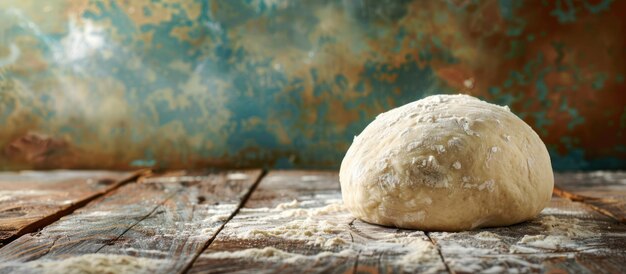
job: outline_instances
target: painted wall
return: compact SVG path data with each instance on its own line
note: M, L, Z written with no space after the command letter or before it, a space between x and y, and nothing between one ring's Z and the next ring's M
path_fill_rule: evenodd
M241 167L247 166L337 168L354 135L358 134L379 112L437 93L468 93L495 103L507 105L534 128L547 143L556 169L591 169L626 168L626 1L593 0L497 1L450 0L446 1L365 0L341 1L245 0L204 1L126 0L92 1L80 0L0 0L0 169L41 168L134 168L142 166L181 168L216 166Z

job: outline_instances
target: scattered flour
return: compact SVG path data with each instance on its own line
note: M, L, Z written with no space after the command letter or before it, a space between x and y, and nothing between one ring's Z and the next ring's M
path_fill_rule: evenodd
M330 247L339 246L343 245L347 243L346 241L339 237L334 237L329 239L322 237L317 237L313 243L314 245L326 247Z
M272 237L286 238L292 240L302 240L313 245L330 247L346 243L346 241L338 237L334 236L344 230L342 226L326 220L317 220L309 218L302 220L295 220L283 225L267 229L253 229L248 231L245 236L247 238ZM333 236L332 238L328 238L328 236Z
M421 145L421 142L412 142L408 144L407 143L406 150L408 152L410 152L417 148Z
M223 214L221 215L215 215L209 218L208 221L208 222L212 223L225 222L230 216L230 214Z
M219 259L242 258L249 258L255 260L274 260L279 261L292 258L299 257L303 257L303 255L292 253L287 252L282 250L271 247L266 247L262 249L254 248L236 251L230 252L218 252L207 254L208 255L202 254L201 256L205 258Z
M511 238L508 234L497 234L489 231L448 233L444 232L435 232L431 235L445 243L441 245L441 251L446 257L446 262L455 272L480 273L518 273L541 272L545 270L540 262L529 261L517 255L506 255L501 253L508 247L509 253L518 254L546 254L546 251L574 251L595 252L597 243L593 239L596 235L590 227L585 224L583 220L577 219L570 216L548 216L542 215L532 222L541 234L537 235L525 235L514 244L509 247L508 243ZM574 256L575 252L550 253L550 257L563 257ZM486 266L481 259L476 257L488 258L499 258L493 261L493 265Z
M507 272L507 269L503 267L498 265L495 265L487 269L483 270L481 270L481 273L486 274L494 274L503 273Z
M514 254L529 254L536 253L540 252L540 251L534 248L524 246L518 244L511 246L509 249L509 253Z
M337 212L347 210L342 203L332 203L320 208L303 209L305 208L289 208L285 210L277 207L276 210L282 211L280 214L281 217L310 217L324 215Z
M540 219L542 225L548 234L553 235L558 235L572 237L587 237L595 235L591 230L580 225L580 220L576 218L559 219L554 216L545 216Z
M275 208L277 210L281 210L293 208L296 208L300 206L300 203L297 201L299 200L294 199L293 201L285 203L278 204Z
M518 243L522 243L528 246L541 248L548 249L558 249L566 245L570 245L573 243L571 239L565 236L541 235L525 235Z
M474 132L471 128L471 122L466 117L462 117L456 120L457 123L467 135L471 135L479 137L481 135L475 131Z
M542 265L529 262L522 259L519 259L512 256L502 257L496 261L492 261L496 264L485 269L485 267L482 260L476 258L471 256L456 258L447 260L448 265L457 273L540 273L543 268Z
M243 173L231 173L227 175L227 180L246 180L250 177L247 174Z
M473 236L476 238L485 241L501 241L501 237L498 235L494 233L486 231L483 231Z
M278 261L286 263L296 263L307 260L319 260L328 257L353 257L357 255L357 251L350 249L346 249L336 253L332 252L321 252L315 255L309 256L285 251L272 247L266 247L261 249L253 248L229 252L217 252L201 255L201 257L211 259L233 259L242 258L251 259L259 261Z
M54 274L58 273L71 274L109 273L154 273L158 271L166 261L162 260L142 258L124 255L102 254L90 254L86 255L82 255L61 260L52 260L32 261L24 263L8 263L0 264L3 269L5 267L12 268L15 273L31 273Z
M445 147L442 145L435 145L434 147L433 145L433 150L437 151L438 154L441 154L446 152Z
M265 216L266 219L274 217L277 219L299 217L313 217L325 215L342 211L346 211L348 213L341 199L325 199L326 205L320 207L304 208L302 207L311 204L315 204L315 202L309 201L302 201L294 200L290 202L282 203L273 208L261 207L263 208L242 208L240 212L255 213L277 213L272 216ZM321 196L317 198L325 198Z
M405 266L418 265L421 263L430 261L434 258L438 257L437 250L431 242L419 239L413 239L410 243L406 245L405 249L409 252L396 262L399 264Z
M461 244L456 242L450 242L441 248L442 252L452 254L472 254L472 256L476 256L491 255L495 253L495 251L489 248L481 248L472 246L466 243Z
M539 220L546 234L532 235L526 235L510 248L510 253L535 253L539 251L534 249L535 248L557 250L565 248L570 249L577 249L581 247L576 241L579 240L599 235L594 234L592 230L581 225L579 219L573 218L566 218L560 219L553 216L543 216Z

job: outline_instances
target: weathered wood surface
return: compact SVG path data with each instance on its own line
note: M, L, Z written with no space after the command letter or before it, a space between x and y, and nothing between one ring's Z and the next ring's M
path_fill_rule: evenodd
M109 269L122 265L133 272L162 273L186 272L191 273L414 273L500 273L504 272L517 273L563 272L576 273L623 273L626 260L626 225L614 217L624 213L618 206L609 215L602 211L607 207L590 206L588 200L621 199L624 190L622 173L596 175L587 174L580 178L569 179L564 175L557 175L557 190L567 194L553 199L550 205L534 220L513 226L456 233L414 231L372 225L353 218L342 205L337 173L313 171L271 171L254 189L253 184L260 172L252 171L244 173L192 174L176 172L141 178L138 182L125 185L52 224L37 233L27 234L0 249L0 273L27 270L53 269L57 262L74 262L73 268L91 261L93 266ZM593 184L600 176L602 180L596 189ZM99 257L87 254L106 254Z
M273 172L263 179L244 207L225 227L210 246L195 262L190 270L191 273L253 272L264 268L267 272L295 272L324 273L328 272L387 273L416 272L451 273L549 272L556 271L591 273L620 273L622 265L626 260L626 226L591 209L581 203L556 197L536 220L513 226L455 233L427 232L404 230L373 225L354 219L341 206L339 186L336 173L293 172Z
M342 205L337 172L287 171L278 171L269 173L260 183L245 205L233 219L229 221L208 248L194 263L188 273L334 273L373 272L391 273L412 272L445 272L445 266L442 262L435 247L424 232L395 229L367 224L353 218Z
M85 255L98 253L114 255L132 255L121 258L127 261L141 259L151 264L159 264L158 269L151 271L159 273L173 273L182 271L216 234L224 223L234 213L261 173L259 170L201 174L187 174L180 172L142 178L136 183L126 185L36 233L23 236L0 250L0 273L30 271L40 263L55 260L60 263Z
M582 202L602 213L623 223L626 223L626 172L616 172L597 171L593 172L572 172L555 174L555 178L556 184L555 193L560 196L576 201Z
M69 171L37 172L30 171L26 172L6 172L0 173L0 247L22 235L36 230L56 220L84 203L117 187L134 173L124 172L80 171Z
M535 220L508 227L490 228L458 233L433 232L429 234L439 247L446 263L453 273L535 273L540 272L563 273L623 273L623 266L626 261L626 226L589 208L583 204L554 196L549 206Z

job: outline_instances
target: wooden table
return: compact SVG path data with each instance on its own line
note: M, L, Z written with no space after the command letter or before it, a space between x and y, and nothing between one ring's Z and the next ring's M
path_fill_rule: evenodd
M535 220L508 227L482 229L457 233L415 231L371 225L354 218L342 206L337 171L282 171L242 170L195 172L179 171L155 173L149 171L125 172L79 172L73 171L0 173L0 273L57 273L72 270L118 273L301 273L474 273L530 272L573 273L626 273L626 172L565 173L556 175L557 186L551 203Z

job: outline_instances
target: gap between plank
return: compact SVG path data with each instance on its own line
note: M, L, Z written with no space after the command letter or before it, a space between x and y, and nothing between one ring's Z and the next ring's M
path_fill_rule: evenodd
M625 219L617 216L609 211L605 209L589 203L589 201L603 201L609 203L615 201L608 199L600 198L584 196L561 189L557 187L554 187L553 192L556 196L569 200L573 202L579 202L597 212L608 217L621 223L626 223Z
M446 271L451 274L456 272L452 272L447 263L444 256L443 255L439 246L431 237L429 232L424 231L425 235L427 236L430 241L435 247L436 248L440 258L445 267Z
M238 214L239 210L243 207L262 180L268 172L268 169L263 169L261 173L245 195L243 197L241 201L237 207L230 215L226 221L220 226L214 234L205 244L200 251L196 254L194 256L191 260L186 267L177 273L187 273L191 268L195 262L199 257L212 243L230 220L231 220Z
M128 177L121 180L112 187L101 192L92 195L52 214L46 216L27 225L18 231L13 235L0 242L0 249L15 240L26 234L38 231L66 216L70 215L77 210L85 206L94 200L112 192L116 190L122 186L132 182L136 182L139 178L150 174L152 170L144 169L135 172Z
M124 235L134 227L153 214L158 208L162 206L173 197L178 194L182 192L184 190L180 190L175 192L168 196L161 202L152 209L152 210L126 229L119 235L114 239L112 239L108 241L96 250L94 253L98 253L101 249L108 245L112 244L116 242Z

